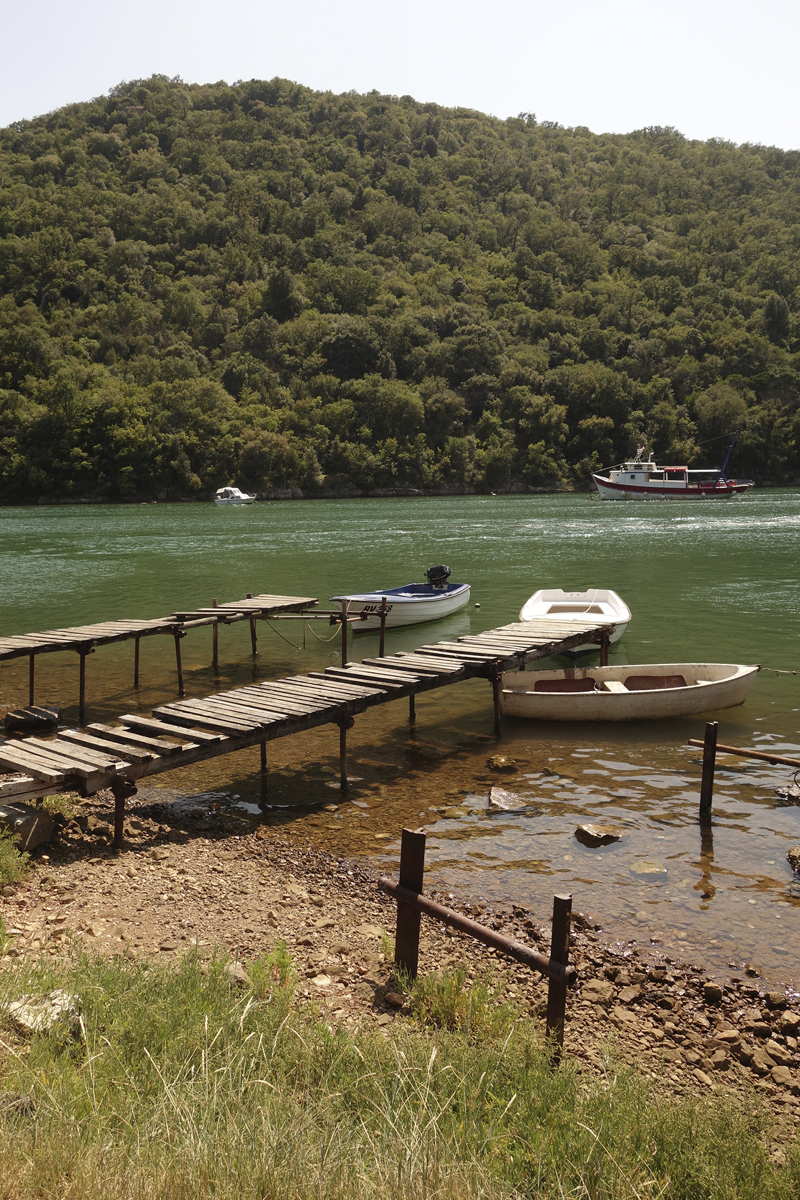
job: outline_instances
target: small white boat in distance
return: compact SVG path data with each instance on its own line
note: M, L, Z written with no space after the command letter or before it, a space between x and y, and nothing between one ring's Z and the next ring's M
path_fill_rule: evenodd
M683 717L740 705L745 701L759 667L745 665L684 663L680 664L652 664L511 673L503 676L503 702L506 715L539 720L562 721L618 721Z
M221 488L216 491L214 501L216 505L249 505L255 502L256 497L243 492L236 487L229 486Z
M387 602L386 628L391 628L433 621L452 614L466 606L470 599L471 585L448 582L451 569L443 565L429 569L426 583L412 583L395 588L331 597L334 602L349 601L349 611L353 614L365 610L369 615L366 620L350 626L355 633L373 631L380 628L380 616L383 597Z
M615 643L621 638L631 619L631 612L619 595L613 591L605 589L593 589L583 592L566 592L561 589L542 589L531 596L520 611L520 621L549 620L559 624L572 621L585 623L586 619L596 618L597 625L612 622L614 627L608 643ZM567 653L572 656L598 650L597 644L585 643Z

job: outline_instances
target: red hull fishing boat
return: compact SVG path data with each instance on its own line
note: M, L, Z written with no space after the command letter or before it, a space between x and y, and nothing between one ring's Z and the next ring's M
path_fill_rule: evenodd
M722 467L718 469L691 470L684 466L658 466L646 452L644 445L638 448L635 459L608 470L606 475L593 474L592 478L602 499L621 500L639 500L656 499L673 500L720 499L741 494L754 486L752 480L729 480L725 472L738 436L733 439Z

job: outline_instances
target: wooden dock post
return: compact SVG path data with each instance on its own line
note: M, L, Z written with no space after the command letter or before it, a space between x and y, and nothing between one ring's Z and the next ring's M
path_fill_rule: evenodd
M136 636L134 644L135 645L134 660L134 679L133 684L134 688L138 688L139 686L140 645L140 638Z
M415 723L416 718L415 705L415 695L411 694L409 697L409 721L411 724Z
M548 986L548 993L546 1023L546 1034L552 1046L553 1058L556 1063L560 1060L563 1048L566 1007L567 983L550 979ZM568 965L571 925L572 895L554 895L550 957L553 961L564 965Z
M218 670L218 636L219 622L215 621L212 626L212 667L216 673ZM212 608L218 608L218 598L212 598Z
M609 658L609 637L608 633L604 632L601 637L600 650L600 667L607 667Z
M267 747L266 742L260 742L260 763L261 773L266 776L267 773Z
M412 979L416 977L418 970L420 925L421 917L420 910L398 899L395 944L395 964L405 970ZM423 887L426 833L403 828L402 832L399 877L400 885L416 893L422 893Z
M502 673L496 665L492 670L491 679L493 694L494 716L494 726L496 736L500 736L503 732L504 720L504 708L502 678Z
M32 707L35 703L35 656L32 652L29 657L29 703Z
M712 806L718 726L718 721L706 723L704 742L702 776L699 811L699 815L701 819L710 817Z
M254 657L257 655L257 643L255 617L251 616L249 619L251 642L251 650ZM252 599L252 593L247 593L246 598L248 599Z
M181 697L185 696L182 668L180 640L185 634L180 630L176 630L174 633L176 660L176 664L178 680L179 696Z
M384 595L381 602L380 617L380 629L379 652L379 657L382 658L385 656L385 642L387 611L387 599Z
M341 662L342 668L347 667L348 657L348 614L349 600L341 600L341 625L342 641Z
M120 776L115 776L110 785L115 801L113 846L114 850L121 850L123 845L124 829L125 799L136 794L138 788L129 780Z

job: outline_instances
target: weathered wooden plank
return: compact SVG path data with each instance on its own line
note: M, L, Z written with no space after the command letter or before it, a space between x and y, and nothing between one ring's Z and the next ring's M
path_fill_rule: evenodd
M361 675L359 671L355 671L339 667L329 667L324 671L327 677L347 679L354 678L365 678L375 683L374 676ZM387 676L380 685L384 691L398 693L414 685L409 677L401 682Z
M239 735L244 735L252 732L260 726L252 722L244 723L229 719L225 721L217 715L206 712L184 712L156 709L157 714L161 713L174 724L192 727L197 726L201 728L209 729L229 735L233 744Z
M311 671L308 676L297 679L298 686L303 687L316 694L330 694L355 702L363 700L379 699L383 693L382 689L363 683L347 682L343 680L332 681L324 672Z
M172 754L180 751L182 746L159 739L145 736L103 724L98 723L87 726L87 731L111 742L120 744L127 749L132 746L147 751L153 752L157 755ZM175 736L180 736L176 731Z
M86 747L90 749L104 752L109 757L115 752L119 753L123 748L117 743L104 740L96 735L87 734L82 731L65 730L60 733L61 739L72 743L79 747ZM133 763L149 761L158 756L151 751L146 751L129 746L124 746L125 757L128 761Z
M258 696L249 697L245 694L244 698L255 704L279 708L289 714L302 715L307 713L319 711L323 707L330 706L331 701L323 697L312 697L309 693L306 699L297 698L296 693L274 691L271 689Z
M9 744L0 742L0 765L21 770L50 784L59 784L64 782L65 778L64 772L54 768L51 763L47 762L32 752L27 752L23 749L24 743L15 744L13 749L9 748Z
M153 733L163 738L172 737L182 742L186 737L185 726L177 727L167 719L159 720L140 716L135 714L127 714L119 717L119 721L133 729ZM197 731L192 731L190 735L193 741L208 745L226 741L225 737L220 733L212 733Z
M60 738L45 742L36 738L25 738L25 745L41 756L50 757L56 766L74 764L70 770L80 775L91 774L98 770L103 771L122 769L131 764L123 760L122 756L111 756L99 753L88 748L78 748L73 744Z

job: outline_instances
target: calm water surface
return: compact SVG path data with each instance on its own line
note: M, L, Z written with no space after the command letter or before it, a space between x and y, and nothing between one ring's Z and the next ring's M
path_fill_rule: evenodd
M800 670L800 492L767 490L736 501L690 505L604 503L585 496L437 498L274 503L235 510L197 504L0 510L0 631L11 634L117 617L149 617L262 591L320 597L421 579L427 566L444 560L481 605L424 629L389 632L388 652L514 621L523 602L537 587L612 587L630 604L634 621L611 655L612 662L729 661ZM546 917L554 891L569 887L578 907L594 914L611 936L649 940L722 973L750 961L771 978L798 981L800 894L785 853L800 842L800 807L780 804L774 789L790 780L790 770L723 758L718 772L712 830L701 833L696 817L701 765L687 738L702 735L704 719L601 725L508 723L500 743L493 738L490 688L476 680L417 700L417 726L409 728L404 701L359 717L350 737L350 769L359 779L345 804L337 791L338 738L334 726L271 744L267 819L294 838L391 865L402 824L427 825L431 879L466 895L523 903ZM259 657L252 662L246 623L220 631L220 674L210 670L211 631L190 632L182 644L188 694L196 695L338 662L341 648L321 621L304 630L294 621L259 627ZM142 641L142 687L132 691L132 644L101 648L86 663L90 718L100 720L137 707L144 712L176 694L172 639L156 637ZM800 676L761 672L744 707L719 713L721 741L800 755ZM264 799L256 749L157 778L158 789L208 794L256 813ZM77 716L78 656L59 654L37 659L37 700L62 703L67 721ZM627 831L621 843L595 851L574 839L575 825L588 819L619 825ZM11 706L27 701L27 660L0 665L0 704ZM527 801L521 814L487 812L488 789L499 782ZM517 777L492 778L485 760L499 749L519 764ZM353 657L376 654L377 635L360 635ZM456 806L465 814L445 816L442 810Z

